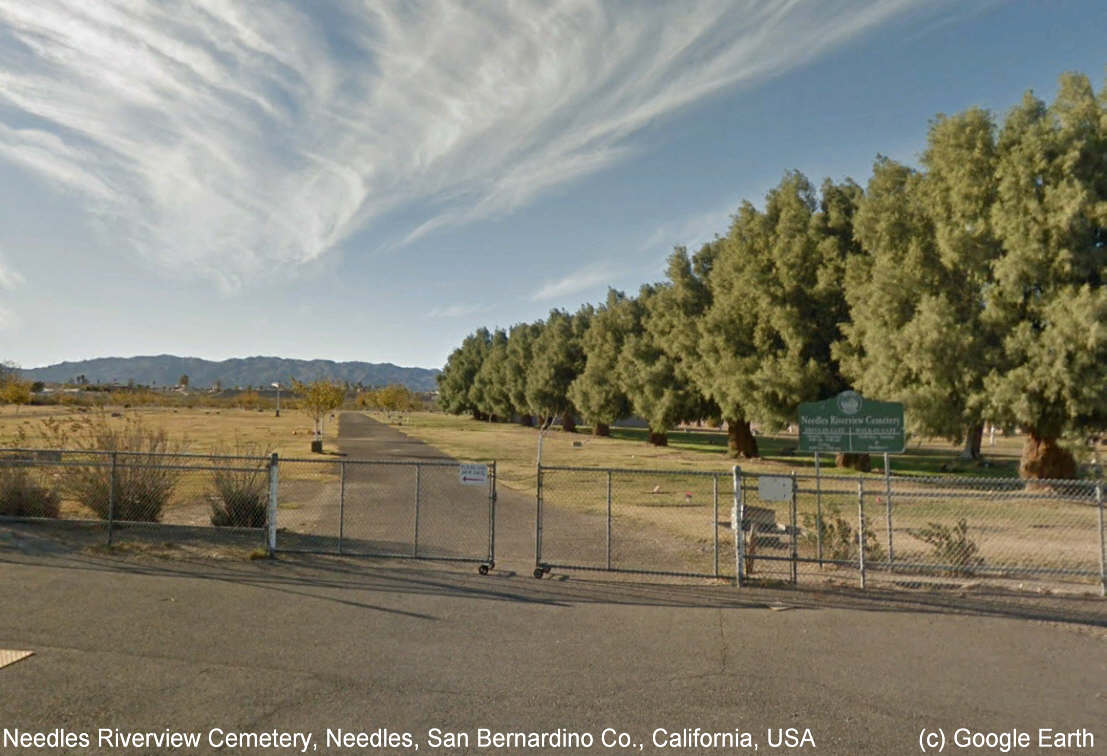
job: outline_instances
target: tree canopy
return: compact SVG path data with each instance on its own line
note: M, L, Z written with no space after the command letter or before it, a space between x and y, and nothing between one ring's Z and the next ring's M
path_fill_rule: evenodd
M441 407L451 412L471 412L476 416L561 418L568 429L578 413L598 430L631 413L648 421L653 443L664 443L666 431L678 422L721 416L730 428L730 452L754 457L758 451L751 424L775 429L795 422L798 404L852 388L872 397L903 402L912 431L966 440L966 453L977 454L984 421L1022 429L1028 436L1020 473L1031 478L1074 475L1073 457L1059 444L1063 435L1103 431L1107 423L1107 160L1107 87L1097 95L1085 75L1066 74L1051 105L1029 94L1001 120L979 107L933 119L918 168L878 156L865 188L849 179L815 186L799 171L789 171L761 204L740 203L725 236L717 237L692 255L679 246L669 258L664 281L644 284L633 298L611 289L600 306L585 305L576 314L554 309L546 320L495 331L479 328L454 351L439 379Z

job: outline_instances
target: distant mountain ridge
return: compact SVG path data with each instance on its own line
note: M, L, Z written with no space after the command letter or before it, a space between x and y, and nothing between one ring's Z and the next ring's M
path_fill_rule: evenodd
M302 360L260 356L213 361L198 358L159 355L124 358L112 357L61 363L22 371L25 378L36 381L64 383L83 375L89 384L130 383L163 386L177 385L181 375L188 375L190 388L206 388L218 382L225 388L240 386L267 386L274 381L286 385L293 379L309 381L321 378L369 386L401 384L415 391L435 391L437 369L397 366L391 363L339 362L328 360Z

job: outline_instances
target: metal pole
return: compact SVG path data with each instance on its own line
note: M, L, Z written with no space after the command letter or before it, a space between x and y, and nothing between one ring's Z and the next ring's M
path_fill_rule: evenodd
M744 509L744 499L742 488L741 472L739 466L734 466L732 472L734 501L732 515L732 529L735 535L736 563L736 583L738 587L742 587L744 572L744 546L743 537Z
M798 530L797 511L796 476L794 469L791 473L792 488L790 518L791 520L791 582L795 585L798 581L798 560L797 537Z
M718 475L712 475L713 489L713 518L712 522L713 542L713 570L715 578L719 578L719 544L718 521Z
M1098 511L1098 519L1100 538L1100 552L1101 596L1107 597L1107 534L1104 529L1104 515L1103 484L1101 480L1096 483L1096 499Z
M536 570L541 567L542 547L542 469L539 463L537 467L536 494L535 556L535 564ZM540 437L540 446L541 444L541 435Z
M607 482L606 504L607 508L606 535L606 566L609 571L612 565L612 474L609 469L606 474Z
M491 471L489 505L489 552L488 559L490 568L494 565L495 557L495 509L497 494L496 469L496 461L493 460L490 465Z
M418 553L419 526L420 512L421 484L421 465L416 464L415 469L415 489L414 512L414 527L412 556L416 557Z
M116 494L117 462L117 452L112 451L111 460L109 488L108 517L108 522L107 545L111 546L113 541L113 525Z
M858 531L859 553L860 586L863 591L866 587L865 551L864 547L865 543L864 496L864 482L863 477L859 476L858 481Z
M276 549L277 519L278 489L279 480L278 463L278 454L274 452L271 456L269 467L269 497L267 513L268 534L267 547L268 554L271 558Z
M344 505L345 493L346 471L346 463L343 459L340 463L340 490L339 515L338 552L341 556L343 552L344 522Z
M816 528L817 550L817 557L821 569L823 565L823 529L821 499L821 479L820 452L814 452L816 479Z
M884 453L885 483L885 496L887 527L888 561L890 571L894 571L893 519L892 502L892 496L890 482L890 466L888 453Z

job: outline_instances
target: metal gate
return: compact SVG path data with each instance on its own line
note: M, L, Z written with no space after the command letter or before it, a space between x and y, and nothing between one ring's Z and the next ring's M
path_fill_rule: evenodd
M479 571L485 575L495 564L496 465L432 460L408 461L280 459L270 506L277 526L270 539L275 551L305 552L479 563Z
M733 577L733 536L728 519L720 519L720 501L723 513L729 513L733 492L730 474L711 472L540 466L538 470L535 536L535 577L541 577L554 569L580 570L697 577Z

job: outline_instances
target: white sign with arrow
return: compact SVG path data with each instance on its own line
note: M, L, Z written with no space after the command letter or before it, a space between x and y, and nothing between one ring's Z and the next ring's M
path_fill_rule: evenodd
M459 474L461 485L486 486L488 483L488 466L483 464L469 463L463 463L459 465Z

